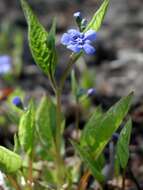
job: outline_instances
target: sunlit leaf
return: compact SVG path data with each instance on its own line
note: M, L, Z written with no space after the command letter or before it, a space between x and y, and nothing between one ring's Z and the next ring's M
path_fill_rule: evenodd
M93 113L93 114L91 118L87 123L83 132L83 134L81 138L81 145L84 147L89 146L91 147L94 154L95 154L96 158L100 155L106 145L109 141L114 132L116 131L122 122L124 118L128 112L131 105L132 100L133 96L133 93L130 93L128 96L124 97L107 111L103 116L100 114L96 116L97 112Z
M102 4L95 14L93 16L91 20L87 26L85 30L86 31L90 29L97 31L99 30L104 19L105 15L106 14L109 3L109 0L104 0Z
M22 7L28 24L28 33L29 45L34 59L37 64L41 69L43 72L51 76L54 73L55 69L56 61L55 42L55 21L49 34L47 32L40 22L39 21L26 1L27 0L21 0Z
M116 155L116 159L118 159L118 162L123 169L125 169L129 158L129 145L131 133L132 127L132 123L130 118L127 123L125 125L120 134L120 136L117 144Z
M45 96L44 96L41 100L38 108L36 114L36 125L38 133L42 141L45 146L50 148L52 146L54 137L55 136L56 124L56 108L51 99Z
M83 161L84 163L85 161L85 163L90 170L93 176L99 181L103 181L104 179L104 177L101 173L99 169L100 169L100 167L97 162L96 162L94 158L92 158L92 157L89 151L88 151L83 148L78 144L76 142L72 142L73 145L75 149L80 156Z
M35 103L31 102L29 108L25 111L20 120L20 123L18 131L18 135L20 144L25 151L30 154L32 151L34 143L35 124L35 111L34 104Z
M22 161L21 157L17 154L4 147L0 146L0 170L6 173L13 173L17 171L19 168L20 170L21 164L22 166Z

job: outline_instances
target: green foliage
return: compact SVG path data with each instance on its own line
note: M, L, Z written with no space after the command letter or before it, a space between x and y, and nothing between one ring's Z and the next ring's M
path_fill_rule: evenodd
M106 145L109 141L112 135L118 128L122 122L124 118L128 112L131 105L132 97L133 97L133 93L130 93L127 97L123 97L120 101L113 106L112 106L102 117L100 113L98 116L95 116L96 112L92 114L92 119L89 120L86 125L82 135L81 142L82 146L90 146L96 156L97 159L99 155L100 155Z
M73 145L75 149L80 156L81 158L87 166L91 171L93 175L97 180L101 182L102 181L104 180L104 177L99 170L100 169L98 165L98 162L95 161L94 158L91 157L91 155L90 151L86 150L88 149L83 149L80 145L75 142L72 142Z
M8 149L1 146L0 147L0 168L3 172L8 173L15 173L19 168L20 170L21 164L22 166L22 161L21 157L17 154L9 150Z
M132 128L132 124L131 119L129 119L122 130L120 134L120 136L117 144L116 153L116 157L115 155L116 161L122 169L125 169L126 168L129 157L129 145L131 133Z
M26 152L29 154L31 154L33 147L34 143L35 127L35 109L34 104L35 103L31 102L29 107L23 114L20 120L20 122L18 132L19 141L21 146L24 150Z
M109 0L104 0L101 6L93 16L91 20L87 26L85 30L86 31L88 31L90 29L97 31L99 30L104 19L105 15L106 14L109 3Z
M39 136L44 146L48 148L52 147L54 138L55 137L56 123L56 108L55 106L49 97L44 96L41 100L41 101L38 107L36 114L36 125L38 133Z
M55 40L55 22L53 22L53 25L51 30L49 34L47 33L45 29L40 23L35 15L27 3L26 0L21 0L22 7L28 24L28 31L29 45L34 59L37 64L42 70L44 73L50 75L50 77L52 76L55 70L56 62Z
M98 175L97 168L99 168L95 164L95 163L98 159L106 145L109 141L113 134L118 128L129 110L131 103L133 95L133 93L130 93L129 95L123 98L117 103L108 110L106 114L102 114L96 110L95 111L87 123L84 129L83 133L81 137L80 144L74 143L73 144L75 148L79 154L91 171L93 175L97 178L97 177L101 180Z

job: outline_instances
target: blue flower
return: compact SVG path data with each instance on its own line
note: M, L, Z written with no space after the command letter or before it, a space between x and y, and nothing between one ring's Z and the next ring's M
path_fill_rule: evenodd
M84 50L86 54L89 54L90 55L95 53L95 49L91 44L92 42L96 40L96 32L92 30L88 30L86 33L78 32L80 31L73 29L71 29L66 32L68 33L64 33L61 39L61 43L66 46L68 46L66 47L76 53L78 53L82 50Z
M0 75L2 75L10 72L11 70L11 66L12 68L11 63L11 57L7 55L0 55Z

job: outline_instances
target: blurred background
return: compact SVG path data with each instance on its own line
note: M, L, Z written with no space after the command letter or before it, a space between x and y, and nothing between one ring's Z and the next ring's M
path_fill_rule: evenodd
M134 124L132 143L136 153L133 159L138 162L133 165L134 169L140 166L143 166L142 153L143 155L143 148L142 144L143 140L143 0L111 0L109 8L103 24L97 35L97 41L95 42L96 52L94 56L85 56L79 60L75 66L75 71L79 85L83 89L96 88L96 94L91 98L92 106L100 105L105 111L122 96L127 95L132 89L135 93L134 102L132 108L131 113ZM29 51L27 36L27 26L20 4L19 0L0 0L0 145L10 146L13 142L13 135L16 130L15 124L17 121L16 114L13 118L14 114L11 101L12 97L16 95L24 97L25 105L31 96L36 98L37 102L44 93L53 93L46 78L35 64ZM27 0L35 12L41 22L49 31L53 17L57 17L57 37L56 41L57 49L60 58L56 73L57 80L61 75L70 54L70 51L60 44L60 39L63 33L70 28L77 28L73 18L73 13L77 11L81 11L83 16L89 21L102 2L101 0ZM75 109L74 106L69 104L70 84L70 77L69 77L65 86L63 101L65 105L67 122L69 124L73 118L73 112L69 108ZM142 171L143 176L143 167L141 171L135 171L137 174ZM11 123L11 118L15 119ZM82 118L81 120L81 128L82 126Z

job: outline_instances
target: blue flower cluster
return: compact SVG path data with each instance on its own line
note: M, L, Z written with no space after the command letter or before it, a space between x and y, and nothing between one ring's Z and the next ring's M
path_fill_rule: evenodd
M79 31L74 29L71 29L66 32L68 33L64 33L61 39L61 43L66 46L68 46L66 47L76 53L78 53L82 50L84 50L86 54L89 54L90 55L95 53L95 48L90 44L96 40L96 32L92 30L88 30L88 31L84 33L80 32Z

